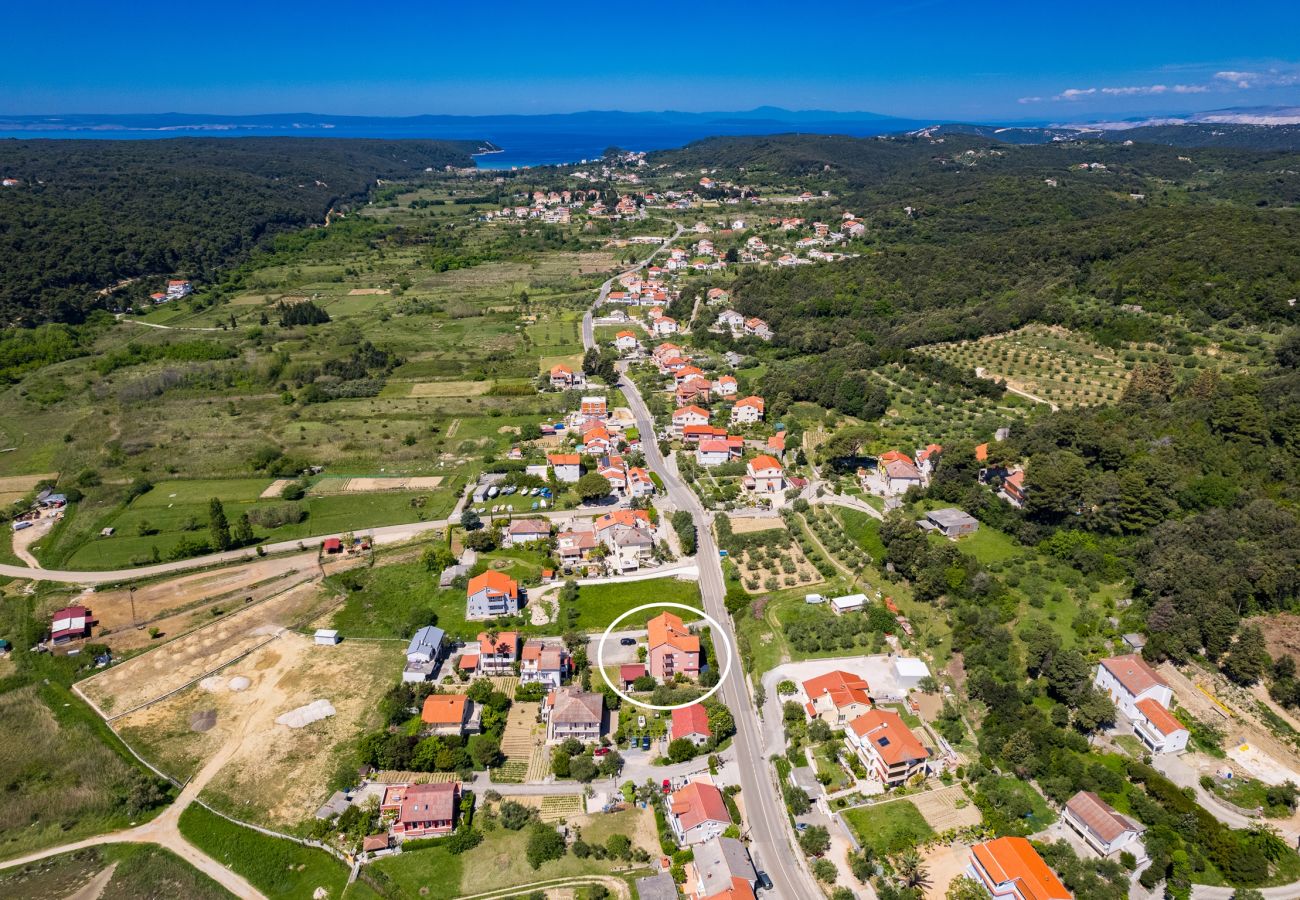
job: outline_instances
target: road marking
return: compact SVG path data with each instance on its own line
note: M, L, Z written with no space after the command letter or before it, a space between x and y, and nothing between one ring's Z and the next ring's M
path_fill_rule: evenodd
M730 639L718 621L706 612L687 605L673 602L652 602L634 608L623 613L610 624L602 635L597 648L597 666L603 680L621 699L635 706L655 711L670 711L695 705L708 699L720 690L731 670L733 655ZM702 616L707 622L714 637L715 651L720 637L724 652L725 662L717 683L702 696L689 702L673 705L656 705L636 700L624 693L610 681L603 662L604 650L607 641L618 624L635 613L664 607L680 609Z

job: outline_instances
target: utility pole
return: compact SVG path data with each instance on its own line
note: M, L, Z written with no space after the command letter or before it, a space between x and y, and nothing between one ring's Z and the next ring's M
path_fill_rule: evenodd
M136 587L133 585L129 587L129 594L131 606L133 627L137 628L141 627L137 623L136 613L134 599Z

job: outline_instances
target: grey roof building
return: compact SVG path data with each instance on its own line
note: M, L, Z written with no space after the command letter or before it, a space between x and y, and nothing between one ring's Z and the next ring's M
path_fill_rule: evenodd
M695 846L695 866L699 883L699 895L709 897L732 888L734 878L742 878L753 888L757 882L757 872L744 845L734 838L718 837Z
M978 520L961 510L954 508L947 508L930 511L919 523L925 529L937 531L947 537L952 538L973 533L978 529L979 524Z
M407 663L403 672L403 682L420 682L428 680L436 669L442 653L445 637L444 629L433 626L425 626L417 631L409 643L407 651Z

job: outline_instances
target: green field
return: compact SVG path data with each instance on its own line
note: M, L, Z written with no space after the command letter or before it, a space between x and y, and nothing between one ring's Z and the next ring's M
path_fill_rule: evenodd
M196 900L224 900L235 897L220 885L168 850L152 844L128 844L122 843L84 849L16 869L0 872L0 894L11 900L48 900L55 897L70 897L90 879L110 866L115 866L111 878L96 897L100 900L133 900L172 897Z
M13 857L135 824L153 816L145 798L153 797L152 803L165 802L167 797L158 787L156 778L125 758L126 750L115 752L107 727L80 701L59 685L27 686L0 693L0 722L5 723L6 736L0 743L0 772L4 773L5 789L0 791L0 858Z
M179 825L182 835L197 847L242 876L269 897L310 899L317 890L323 888L331 898L341 896L348 878L348 870L341 862L323 851L300 845L282 838L271 837L233 823L193 803L181 815Z
M858 841L879 857L888 857L919 845L934 836L934 832L911 801L904 799L863 807L857 807L845 810L842 814Z
M370 569L331 578L330 582L347 591L347 598L330 623L345 637L380 637L407 638L419 627L432 622L445 630L451 638L472 638L480 629L479 623L467 623L465 619L466 598L463 590L438 588L438 572L428 572L422 564L416 562L376 566ZM360 586L358 590L344 589L343 584Z
M624 613L639 606L656 602L671 602L702 608L698 583L674 578L662 578L631 582L582 586L576 603L578 611L576 627L585 632L602 631ZM641 628L645 621L639 620L628 619L619 625L620 629ZM653 618L659 611L649 610L645 618ZM560 621L566 621L565 609L561 609Z

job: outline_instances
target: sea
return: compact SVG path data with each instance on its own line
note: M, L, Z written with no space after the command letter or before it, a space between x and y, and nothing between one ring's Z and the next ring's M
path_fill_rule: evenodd
M240 117L181 114L93 116L0 116L0 139L66 139L129 140L195 137L242 137L267 136L471 140L497 149L475 155L476 165L482 169L505 170L597 160L611 147L640 151L676 148L710 136L755 135L796 132L864 136L903 131L933 123L870 115L789 113L780 109L743 113L586 113L532 116L464 116L354 117L295 114Z

